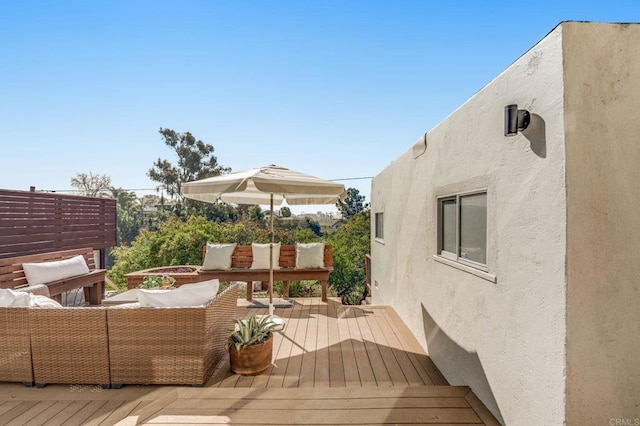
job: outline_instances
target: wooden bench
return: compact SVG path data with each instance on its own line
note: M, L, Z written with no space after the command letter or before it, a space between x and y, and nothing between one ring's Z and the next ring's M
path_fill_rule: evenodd
M83 288L85 299L92 305L100 305L104 293L105 269L97 269L92 248L79 249L67 250L0 259L0 288L6 288L15 289L29 285L26 278L22 267L22 263L32 263L56 261L67 259L79 255L84 257L90 270L88 274L81 275L57 281L46 283L52 299L61 302L61 295L66 292L78 288Z
M280 268L273 271L273 281L283 281L283 298L288 300L289 281L306 280L321 280L322 292L322 301L327 301L327 284L330 274L333 270L332 245L324 244L324 267L316 269L296 269L296 245L281 245L279 264ZM251 302L253 294L253 281L269 282L269 269L250 269L253 259L251 245L242 246L238 245L232 255L231 270L200 270L199 273L202 280L217 278L221 281L243 281L247 283L247 300ZM206 247L203 247L203 260L206 253Z

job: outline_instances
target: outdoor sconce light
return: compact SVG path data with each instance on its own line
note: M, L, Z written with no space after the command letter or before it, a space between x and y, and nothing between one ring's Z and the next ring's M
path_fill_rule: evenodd
M517 134L517 132L526 129L530 123L530 115L529 111L525 110L518 110L518 106L515 104L505 106L504 129L504 136L512 136Z

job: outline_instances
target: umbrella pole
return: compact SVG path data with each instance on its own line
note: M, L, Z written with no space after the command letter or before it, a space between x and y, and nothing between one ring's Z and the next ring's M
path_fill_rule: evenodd
M282 330L284 326L284 319L275 317L274 313L273 296L274 273L273 256L274 232L274 208L273 210L274 196L271 192L270 199L270 263L269 286L269 316L271 320L277 327L272 330Z
M273 316L273 292L274 276L273 269L274 271L273 262L273 255L274 233L274 217L273 219L274 211L273 207L274 205L274 196L272 192L270 195L270 258L270 262L269 285L269 315Z

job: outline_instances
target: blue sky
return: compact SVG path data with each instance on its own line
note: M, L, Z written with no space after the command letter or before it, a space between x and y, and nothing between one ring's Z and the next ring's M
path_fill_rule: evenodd
M607 1L467 2L393 1L87 1L37 2L25 0L0 2L0 110L2 161L0 188L26 191L32 184L39 189L70 190L70 179L80 172L110 175L114 186L133 189L157 187L145 174L157 158L175 159L158 134L159 127L189 132L215 147L219 162L237 171L273 163L327 179L374 176L409 147L419 137L451 113L563 20L582 20L612 22L640 22L640 1ZM344 181L369 198L370 180Z

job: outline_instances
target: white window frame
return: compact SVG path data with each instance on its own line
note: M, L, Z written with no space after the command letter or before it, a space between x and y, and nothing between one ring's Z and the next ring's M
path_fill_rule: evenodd
M485 272L489 272L488 264L479 263L471 260L460 257L460 242L461 238L460 231L461 223L460 225L461 198L469 196L484 194L487 198L488 203L488 191L485 189L438 197L437 202L437 256L456 263ZM443 202L449 200L456 200L456 219L455 224L456 232L455 237L456 249L456 253L449 252L444 250L443 231ZM488 232L485 244L485 253L488 253ZM488 231L488 222L485 227Z

